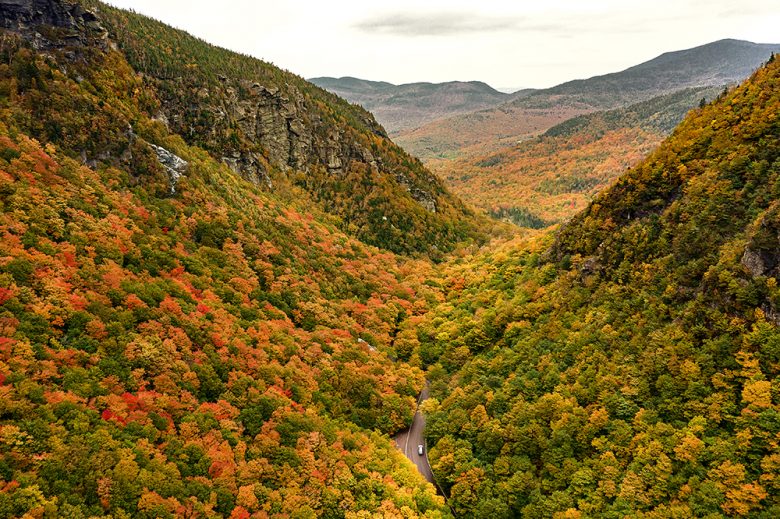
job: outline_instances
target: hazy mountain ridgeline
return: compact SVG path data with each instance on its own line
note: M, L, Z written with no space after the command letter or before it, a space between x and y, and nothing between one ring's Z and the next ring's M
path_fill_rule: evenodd
M724 87L703 87L682 90L623 108L577 116L552 127L543 134L497 152L449 161L433 161L429 164L462 198L498 218L505 219L523 227L541 228L566 220L585 207L592 198L626 170L640 161L663 140L684 117L688 111L721 95Z
M337 78L321 77L308 79L313 83L349 101L360 105L373 114L393 136L403 130L412 129L434 120L495 106L513 98L508 94L500 92L480 81L462 82L457 81L442 83L415 83L396 85L385 82L378 82L348 77Z
M55 1L0 0L0 337L0 517L359 517L359 512L412 517L449 517L445 503L393 446L388 436L408 424L425 375L418 367L397 359L416 349L415 323L438 298L437 289L424 284L432 266L428 261L405 259L367 245L339 230L339 221L318 209L305 192L284 183L285 175L306 175L283 167L264 145L251 146L237 128L217 118L216 110L229 111L228 86L218 77L189 94L201 72L165 80L162 70L228 68L231 61L267 71L266 89L273 77L293 78L283 72L206 46L179 33L140 17L98 5ZM390 162L403 155L380 135L360 133L374 123L345 120L364 112L328 109L330 95L311 87L323 99L297 98L295 111L312 102L321 112L287 112L289 125L313 119L312 127L296 127L302 137L311 130L311 168L317 168L317 132L336 131L347 150L369 142L375 159L412 175L417 167ZM275 186L270 190L249 171L234 172L232 145L262 163ZM116 40L107 19L125 22L124 30L153 30L153 40ZM350 177L351 165L328 174L343 183L383 178L382 168ZM154 78L133 69L119 49L135 41L134 55L160 74ZM364 188L393 190L412 207L419 207L395 177ZM203 51L202 61L174 62L177 37L185 48ZM177 92L181 121L167 106ZM200 135L195 114L214 131ZM220 149L220 129L235 131ZM344 197L361 192L347 184ZM276 112L265 107L261 117L276 117Z
M570 81L543 91L537 91L509 103L520 106L546 106L549 102L549 96L563 96L568 103L581 103L590 107L603 109L633 103L686 88L740 83L769 58L772 53L780 51L780 44L758 44L741 40L725 39L689 49L665 53L651 60L618 72L581 80Z
M727 516L772 517L780 514L780 460L776 454L780 429L780 319L778 207L780 192L780 61L773 60L742 85L711 104L693 111L661 146L599 196L553 236L454 262L441 282L447 288L446 299L419 328L421 359L428 364L432 398L426 404L431 464L457 515L465 517L714 517Z
M759 44L736 40L722 40L690 49L668 53L623 71L582 80L571 81L551 88L519 93L516 98L493 108L444 119L402 133L394 139L409 152L425 161L436 159L453 159L464 155L483 154L524 138L542 133L551 127L574 116L599 110L610 109L635 103L685 88L734 84L744 79L774 52L780 52L780 44Z

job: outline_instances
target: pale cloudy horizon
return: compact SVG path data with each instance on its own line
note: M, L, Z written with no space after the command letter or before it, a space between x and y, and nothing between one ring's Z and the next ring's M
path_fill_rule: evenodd
M665 52L685 49L730 37L760 43L780 43L780 2L767 0L744 0L736 7L732 1L714 0L624 0L520 2L485 0L478 4L461 0L397 1L388 6L348 0L325 2L290 0L283 2L224 0L218 4L204 0L109 0L112 5L132 9L189 32L208 42L257 57L304 77L349 76L398 84L423 81L433 82L481 80L496 88L544 88L568 81L621 70L653 58Z

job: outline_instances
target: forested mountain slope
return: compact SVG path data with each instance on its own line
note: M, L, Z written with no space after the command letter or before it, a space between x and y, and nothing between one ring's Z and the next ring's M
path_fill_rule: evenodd
M166 81L135 72L117 45L102 16L155 29L161 49L171 33L217 61L190 61L193 68L221 65L222 53L147 20L102 7L98 15L71 2L1 0L0 49L0 517L250 517L364 517L358 513L433 518L450 516L444 502L393 446L388 435L407 425L424 378L421 369L396 359L416 346L415 323L438 296L424 281L432 265L428 261L403 259L342 233L339 220L320 211L305 191L281 182L271 191L220 161L219 122L214 134L176 134L197 110L183 114L183 123L162 120L172 95L192 90L165 90ZM359 112L336 112L336 98L310 87L321 99L306 97L300 102L323 107L304 116L320 119L316 128L342 134L345 147L371 142L387 170L329 173L340 182L360 181L383 196L401 193L395 179L368 181L387 172L422 173L383 137L360 130L360 122L346 120ZM274 180L277 165L272 154L261 160ZM284 79L292 76L238 57L237 63L253 64ZM251 145L236 132L236 146Z
M398 252L438 254L459 242L477 237L474 218L461 202L448 193L435 176L386 138L385 133L368 112L265 62L221 49L153 20L91 0L70 4L64 0L6 0L3 15L3 25L38 42L42 48L75 42L91 31L96 31L96 44L119 49L155 99L145 99L141 109L189 144L199 146L249 180L273 190L281 183L300 186L327 211L342 219L342 229L368 243ZM63 5L81 5L90 10L86 20L57 12ZM97 159L105 150L84 146L87 160ZM52 34L44 28L56 25L59 33Z
M777 517L780 513L780 338L779 239L780 151L780 61L773 60L742 85L710 105L694 111L656 151L630 171L551 238L505 248L454 264L443 281L448 297L419 329L421 358L431 366L433 400L426 403L432 469L451 496L450 503L458 515L472 517L717 517L724 516Z
M552 127L541 136L529 139L495 153L464 158L452 161L433 161L428 165L440 175L455 192L465 200L493 215L524 227L544 227L565 221L588 205L591 199L630 167L638 163L666 137L691 109L720 95L723 90L723 86L687 89L622 108L578 116Z

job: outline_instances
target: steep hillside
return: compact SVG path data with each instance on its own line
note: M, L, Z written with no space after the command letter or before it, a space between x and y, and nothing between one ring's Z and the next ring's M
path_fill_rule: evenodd
M389 436L410 422L424 372L403 361L415 347L414 324L439 295L424 282L432 265L370 247L338 230L339 221L319 210L302 190L282 185L270 192L215 158L219 148L206 137L200 149L172 131L178 123L164 124L166 83L136 73L118 49L101 16L70 2L0 0L0 167L0 517L364 517L357 514L442 518L450 515L443 501L393 446ZM354 145L364 134L340 120L347 140ZM378 139L376 157L392 157L392 145ZM269 176L281 174L269 159Z
M278 183L290 183L302 188L328 212L342 219L342 229L368 243L397 252L439 254L459 242L477 237L473 215L419 162L394 145L369 113L293 75L261 61L220 49L156 21L89 0L82 3L97 13L112 43L116 44L159 101L150 114L172 132L180 135L190 144L200 146L249 180L273 189Z
M695 89L687 89L623 108L575 117L551 128L542 135L496 153L450 161L433 161L428 165L463 199L495 216L525 227L542 227L566 220L585 207L595 194L601 191L628 168L636 164L660 143L684 117L688 111L700 105L703 100L712 100L722 93L723 87L707 87Z
M435 120L496 106L510 99L512 96L498 91L483 82L416 83L397 85L385 82L375 82L349 77L337 78L324 77L310 79L311 82L349 101L360 105L372 113L393 136L401 131L412 129Z
M774 517L780 514L780 376L780 316L778 206L780 191L780 61L775 60L717 102L694 111L656 151L625 175L552 238L511 246L454 264L442 282L448 298L419 330L421 358L430 365L432 399L426 403L431 464L457 515L467 517Z
M610 109L635 103L686 88L739 83L768 58L772 52L780 52L780 44L759 44L736 40L723 40L690 49L664 54L652 60L619 72L582 80L571 81L555 87L522 94L518 97L497 107L434 122L398 135L395 140L409 152L427 162L436 158L450 159L465 155L484 154L521 139L542 133L551 127L572 117L599 110Z

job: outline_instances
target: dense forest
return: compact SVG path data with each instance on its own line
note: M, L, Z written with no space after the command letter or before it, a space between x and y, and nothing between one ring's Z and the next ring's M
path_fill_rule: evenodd
M422 166L390 142L369 114L266 63L219 49L146 18L94 2L0 0L0 330L0 517L347 517L777 517L780 513L780 388L777 375L780 367L780 207L780 61L771 61L743 85L692 111L668 140L558 230L505 238L506 228L476 216ZM447 501L393 445L391 436L409 425L426 379L433 397L423 404L431 465ZM237 111L248 102L262 113L260 127L286 127L289 133L251 135ZM540 228L547 223L518 209L514 214Z
M658 149L555 234L452 262L443 273L446 302L435 307L418 329L421 358L429 367L433 399L426 403L432 469L450 494L450 504L459 517L709 517L732 516L777 517L780 511L778 442L780 438L780 343L777 276L780 253L777 200L780 189L780 64L774 59L743 85L710 104L694 111Z
M424 283L431 264L378 250L342 233L340 221L314 208L301 189L279 183L273 193L241 177L202 149L190 146L148 115L160 100L119 54L90 45L47 54L35 52L21 36L5 35L0 43L0 460L0 516L82 517L108 514L118 517L214 516L355 517L362 510L385 515L443 517L449 514L442 500L393 447L387 436L408 424L425 374L417 367L397 359L415 348L414 323L439 296ZM165 149L187 165L177 175L159 161L154 149Z

